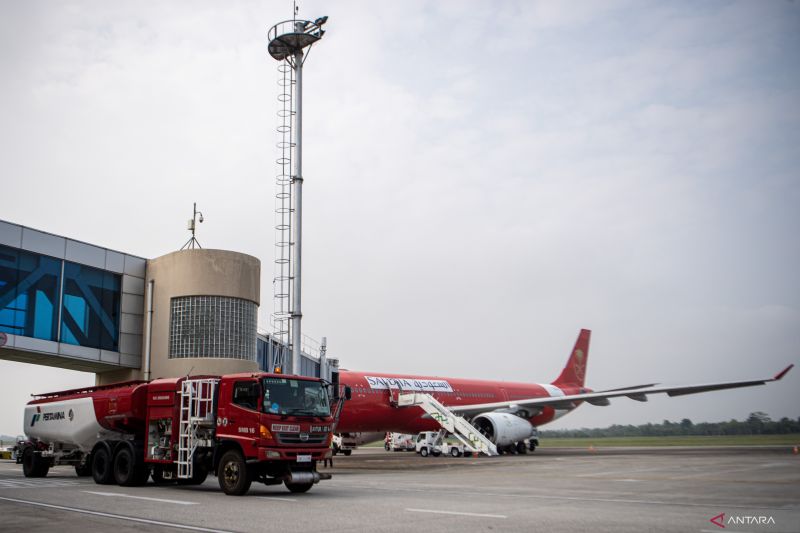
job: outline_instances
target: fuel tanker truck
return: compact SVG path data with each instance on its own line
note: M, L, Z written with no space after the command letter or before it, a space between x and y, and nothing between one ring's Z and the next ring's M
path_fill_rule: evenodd
M228 495L244 495L254 480L270 485L283 483L291 492L306 492L316 483L332 476L317 471L316 464L329 454L334 422L329 393L333 392L337 415L349 390L340 399L338 386L316 378L262 373L217 376L187 377L127 382L37 395L25 408L24 427L29 441L22 453L23 474L27 477L45 477L52 465L73 465L79 476L92 476L97 484L142 485L151 477L154 483L202 484L210 472L216 475L221 489Z

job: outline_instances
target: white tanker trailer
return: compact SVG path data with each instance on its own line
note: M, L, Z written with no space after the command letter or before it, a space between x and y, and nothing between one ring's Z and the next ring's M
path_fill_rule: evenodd
M120 440L144 430L147 383L140 381L135 381L106 386L95 387L38 395L24 409L24 432L31 444L23 451L23 470L26 476L37 477L46 475L51 464L73 464L78 475L91 475L91 465L87 459L99 440Z

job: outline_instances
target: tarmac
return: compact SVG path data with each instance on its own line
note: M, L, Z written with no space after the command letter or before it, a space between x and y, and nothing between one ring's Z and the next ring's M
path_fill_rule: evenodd
M772 447L699 447L578 449L546 448L527 455L490 457L424 457L408 452L387 452L378 448L362 448L349 457L336 456L333 468L323 469L335 475L304 494L292 494L283 487L255 484L243 498L223 495L213 475L201 486L164 486L124 487L94 484L91 478L78 478L71 467L54 467L46 478L25 479L18 464L0 460L0 531L58 532L207 531L397 532L484 531L714 532L800 532L800 455L794 455L790 446Z

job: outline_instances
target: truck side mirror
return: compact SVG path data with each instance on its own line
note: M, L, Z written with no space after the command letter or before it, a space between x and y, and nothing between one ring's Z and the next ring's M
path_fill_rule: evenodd
M345 386L344 391L344 396L346 400L351 400L352 396L352 391L350 386Z

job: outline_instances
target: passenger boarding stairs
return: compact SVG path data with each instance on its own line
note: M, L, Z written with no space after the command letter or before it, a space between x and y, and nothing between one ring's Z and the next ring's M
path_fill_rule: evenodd
M411 392L405 393L398 389L390 389L390 398L393 404L398 407L419 406L438 422L442 428L456 437L469 451L483 453L490 456L498 455L496 446L484 435L464 418L455 414L430 394L417 392ZM437 443L443 436L441 431Z
M203 438L203 433L215 425L213 402L218 380L212 379L187 379L182 382L178 442L177 479L189 479L193 478L194 455L198 446L210 446L210 439Z

